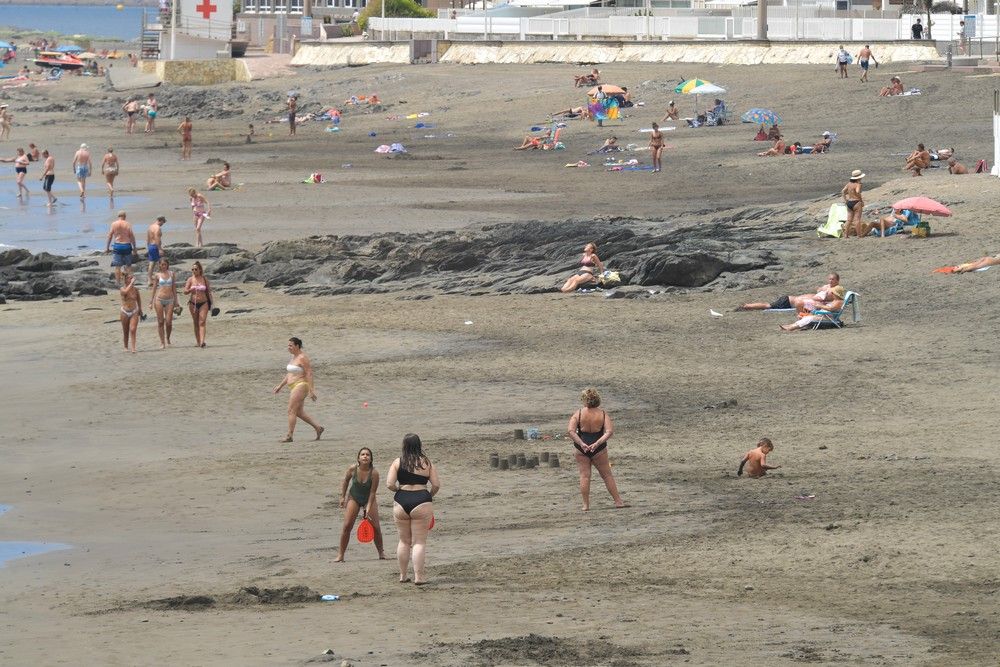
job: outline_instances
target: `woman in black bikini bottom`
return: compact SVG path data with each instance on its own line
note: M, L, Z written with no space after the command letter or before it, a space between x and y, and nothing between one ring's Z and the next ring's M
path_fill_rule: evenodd
M589 497L592 468L596 467L617 507L621 508L627 506L621 498L611 469L607 451L607 442L613 434L613 424L609 415L599 407L601 402L600 394L593 387L582 391L581 397L584 407L573 414L569 421L568 432L576 450L575 456L578 466L580 478L580 488L584 511L589 511Z
M387 478L387 487L395 492L393 513L399 534L397 553L401 584L410 581L407 574L412 555L415 585L426 584L425 569L426 538L433 518L433 498L440 488L437 472L423 452L420 438L414 434L408 434L403 438L402 455L391 463ZM430 492L426 487L429 482L431 486Z

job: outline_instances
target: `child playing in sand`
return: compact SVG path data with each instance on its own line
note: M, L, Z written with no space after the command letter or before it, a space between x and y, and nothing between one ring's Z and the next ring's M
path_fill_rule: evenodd
M737 474L742 477L745 465L747 469L748 476L755 478L761 477L765 475L767 470L771 470L780 468L780 466L771 466L766 464L766 456L773 451L774 447L769 438L762 438L758 443L757 447L746 453L741 462Z

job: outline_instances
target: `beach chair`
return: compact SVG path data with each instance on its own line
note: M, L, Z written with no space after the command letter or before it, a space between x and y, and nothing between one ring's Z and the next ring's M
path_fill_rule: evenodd
M543 142L541 148L544 150L552 150L556 148L559 141L559 137L561 133L561 128L556 128L555 132L551 136L551 138L547 142Z
M824 328L841 328L845 325L841 318L850 306L852 314L852 323L859 323L861 318L859 299L859 295L855 292L849 291L845 294L843 305L838 311L816 310L812 314L820 317L811 328L814 330Z

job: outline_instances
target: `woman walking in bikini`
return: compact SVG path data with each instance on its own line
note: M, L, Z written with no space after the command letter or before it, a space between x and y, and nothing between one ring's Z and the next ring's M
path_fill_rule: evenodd
M423 452L420 438L415 434L408 434L403 438L402 455L391 464L387 479L387 487L395 492L393 512L399 535L397 550L400 583L409 582L408 573L409 563L412 558L414 575L413 581L418 586L426 583L425 568L426 542L433 515L433 497L438 493L440 486L437 470ZM426 487L429 482L432 488L428 491Z
M166 258L161 258L159 264L159 271L153 274L151 281L151 307L156 311L158 331L161 343L160 350L170 346L170 339L172 332L172 321L175 314L180 312L177 295L176 276L175 272L169 269L169 264Z
M611 418L600 406L601 398L596 389L588 388L582 392L581 397L584 407L573 414L568 424L568 433L574 444L580 479L580 487L583 503L583 511L589 511L590 502L589 498L592 467L596 467L614 501L616 507L621 508L627 506L621 498L611 469L607 451L607 441L613 436L613 424Z
M863 226L862 215L864 204L862 196L862 185L861 180L866 176L862 171L856 169L852 173L848 183L843 187L842 192L848 211L848 218L844 225L843 239L849 237L853 229L855 235L860 238Z
M183 292L189 296L189 310L192 318L197 347L206 348L206 336L207 318L212 307L212 293L210 283L205 275L200 261L196 261L192 267L192 275L186 281Z
M653 132L651 133L649 145L651 152L653 168L654 173L661 171L661 157L664 146L664 139L657 123L653 123L652 128Z
M314 428L316 435L315 440L320 440L321 436L325 429L304 412L304 402L307 395L314 403L317 398L314 390L313 371L309 357L304 353L302 339L291 337L287 348L292 357L286 367L286 374L281 383L274 388L274 394L279 393L283 387L287 385L290 393L287 412L288 420L288 431L282 442L287 443L293 441L293 435L297 419L301 419Z
M120 320L122 327L124 351L136 354L136 345L137 329L140 319L145 318L141 303L141 297L135 283L135 279L131 266L124 268L125 278L125 284L120 289L121 302L120 311Z
M189 188L188 192L190 199L190 203L193 213L193 218L195 233L195 247L202 247L203 243L202 238L202 227L205 220L210 219L211 210L211 206L205 196L193 188Z

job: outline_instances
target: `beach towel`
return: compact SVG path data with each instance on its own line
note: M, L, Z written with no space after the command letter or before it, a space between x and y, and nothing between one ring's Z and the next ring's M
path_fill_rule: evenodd
M987 161L983 159L977 161L975 166L974 173L990 173Z
M904 96L921 95L922 91L918 88L913 88L909 90L902 93L898 96Z
M570 168L578 168L589 167L590 164L582 160L575 163L569 163L564 166Z
M831 205L829 212L827 221L816 229L817 236L822 237L827 236L835 238L840 238L843 233L843 226L846 222L848 218L848 214L846 205L836 203Z
M954 273L958 270L959 266L947 266L945 267L941 267L933 270L934 273L942 273L949 274ZM987 267L982 267L971 272L983 272L989 270L992 266L985 266Z
M653 171L653 165L616 165L607 169L606 171L614 172L629 171Z

